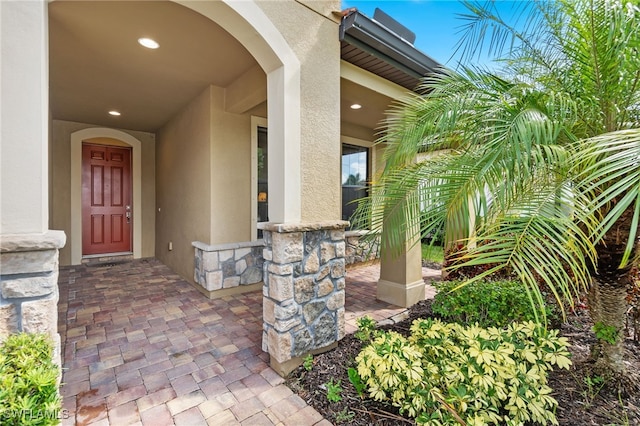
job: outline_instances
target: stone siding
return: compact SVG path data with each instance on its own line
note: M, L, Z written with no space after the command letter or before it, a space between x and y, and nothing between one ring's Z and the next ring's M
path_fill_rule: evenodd
M11 334L22 332L33 333L41 333L49 335L54 345L54 362L61 366L60 337L57 330L58 315L57 306L59 296L58 287L58 261L59 249L65 245L66 237L62 231L50 231L45 234L7 235L0 236L0 342Z
M379 258L380 250L379 237L374 239L364 238L368 231L346 231L345 235L346 251L345 256L346 264L350 265L374 260Z
M199 242L192 243L195 248L195 264L194 281L209 292L260 283L263 278L263 241L259 241L216 245L209 245Z
M349 222L338 221L326 223L308 224L262 225L265 245L264 251L263 320L263 349L270 354L271 358L281 365L291 360L330 346L345 336L345 279L346 267L345 256L346 250L344 229Z

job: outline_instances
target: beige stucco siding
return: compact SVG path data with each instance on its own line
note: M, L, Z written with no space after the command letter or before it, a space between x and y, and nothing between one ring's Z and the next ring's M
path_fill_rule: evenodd
M211 203L211 236L206 242L214 244L249 241L251 237L251 123L250 116L233 114L224 111L225 92L219 88L212 88L211 168L212 180Z
M156 257L183 277L192 279L194 268L194 252L191 243L196 240L205 241L210 237L211 175L210 146L211 134L211 89L207 88L164 126L157 134L156 191L157 214L156 223ZM173 250L168 250L171 242Z
M73 157L71 145L72 134L81 130L94 129L96 134L100 134L101 126L60 120L52 120L51 125L50 152L50 175L51 197L49 208L50 222L50 228L63 230L67 236L67 244L60 252L60 265L68 265L72 263L71 249L81 249L75 246L81 243L81 235L75 235L72 231L72 217L81 217L81 212L72 212L73 198L79 206L80 187L72 187L71 172L73 168L81 168L81 156ZM153 257L155 250L155 135L151 133L125 130L119 130L140 141L141 149L141 180L138 184L141 192L140 216L141 220L141 257ZM110 138L98 139L93 138L91 142L100 143L127 145ZM134 205L134 210L139 207Z
M301 171L301 212L303 221L309 221L337 219L341 218L340 191L340 48L338 37L339 22L330 12L340 10L340 1L316 1L303 4L287 1L264 1L258 3L282 34L300 61L301 92L300 107L301 131L300 153Z
M368 141L371 142L376 142L376 131L377 130L342 121L341 126L341 135Z
M187 280L193 280L194 254L193 241L199 241L209 244L249 241L251 236L251 170L250 116L233 114L224 111L224 89L211 86L206 89L159 131L157 149L157 217L156 256ZM168 250L171 241L173 250Z

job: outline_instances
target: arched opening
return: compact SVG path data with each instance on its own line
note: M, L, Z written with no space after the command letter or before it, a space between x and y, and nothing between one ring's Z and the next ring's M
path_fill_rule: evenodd
M57 160L52 163L55 185L52 197L59 197L61 185L70 187L69 192L53 202L53 228L64 229L69 233L69 245L61 259L65 263L77 264L82 260L79 150L83 139L95 137L111 137L129 144L125 139L133 137L133 169L136 174L133 190L137 205L149 190L140 183L140 163L148 162L149 140L136 138L137 132L145 132L152 139L159 128L157 123L144 122L144 110L152 110L143 102L134 102L120 119L108 121L100 115L83 114L106 96L114 105L128 96L116 90L125 83L121 74L104 74L99 82L87 83L76 77L75 69L87 74L97 73L104 64L94 62L86 55L114 29L106 23L102 33L93 31L96 14L116 17L115 9L95 9L106 6L52 1L49 6L51 34L51 116L53 121L62 120L68 133L53 138L52 157L66 157L64 161L70 161L71 181L67 184L64 169L56 170ZM132 17L131 27L122 23L122 14L118 14L122 31L129 32L139 22L140 29L146 28L145 10L158 21L162 15L184 9L184 16L199 17L199 28L187 28L200 34L206 20L217 29L212 32L220 35L220 28L236 41L235 46L245 48L257 65L245 72L246 65L236 68L236 75L231 77L234 67L227 69L226 83L216 81L211 83L227 101L238 87L249 81L257 81L264 100L260 115L268 118L272 139L270 160L274 163L272 168L269 217L281 222L300 220L300 130L299 98L300 94L300 65L298 59L281 34L259 5L253 2L192 2L172 1L122 5L139 8L137 21ZM140 51L138 46L125 46L121 49L104 45L104 61L137 72L148 67L161 68L146 51ZM146 245L141 249L141 235L149 234L149 229L140 227L139 209L135 209L133 251L135 257L154 255ZM240 96L236 103L224 104L223 109L232 113L247 115L252 111L249 102L257 103L256 98L245 102ZM230 231L222 237L211 231L202 240L211 243L228 243ZM229 43L200 40L202 48L217 50ZM62 48L75 38L80 42L71 51ZM120 56L125 49L138 49L131 57ZM208 220L214 228L217 213L211 212ZM179 57L174 57L168 66L182 64ZM172 41L164 38L161 48L169 47ZM151 99L157 97L151 88L145 88ZM75 107L69 106L69 100L82 101ZM124 121L135 114L141 121ZM247 219L247 234L253 223ZM241 234L237 241L251 239ZM217 179L213 171L208 180ZM59 102L60 94L68 98ZM184 43L176 34L176 42ZM61 144L68 144L62 153ZM213 163L210 170L219 170ZM70 136L72 140L70 148L67 141ZM194 63L190 68L197 68L199 64ZM68 196L71 204L65 204ZM148 182L146 174L142 181ZM229 57L222 51L222 57ZM160 101L159 109L164 108Z
M287 222L300 221L302 214L301 210L300 177L300 64L297 57L274 25L256 3L227 1L215 2L202 2L176 1L185 6L202 14L218 24L241 43L254 57L267 75L268 109L268 126L271 140L269 162L269 180L272 190L270 195L269 210L270 220L277 222ZM261 36L255 38L256 33Z
M80 264L82 260L82 188L82 142L94 139L110 139L124 143L132 148L132 175L133 215L133 234L132 238L134 258L141 258L142 224L141 208L142 202L142 181L141 172L142 156L141 141L127 133L122 131L108 128L88 128L72 133L70 142L71 146L71 234L69 240L71 251L72 264Z

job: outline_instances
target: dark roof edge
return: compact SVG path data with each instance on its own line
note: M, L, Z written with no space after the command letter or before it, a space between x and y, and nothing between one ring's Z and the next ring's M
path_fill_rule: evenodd
M373 55L389 61L405 72L410 71L410 75L419 78L443 68L443 66L416 48L380 23L357 11L352 11L343 18L340 27L340 40L355 45Z

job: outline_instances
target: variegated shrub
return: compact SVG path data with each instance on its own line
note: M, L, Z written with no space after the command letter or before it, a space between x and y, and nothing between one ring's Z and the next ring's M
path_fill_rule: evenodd
M490 424L503 425L521 425L529 421L541 424L557 424L554 412L558 402L550 395L552 390L547 383L547 375L553 366L569 369L570 363L567 339L557 336L557 331L548 331L531 322L513 323L506 329L470 327L433 320L415 320L412 325L410 337L406 338L396 332L380 332L357 356L358 372L371 397L379 401L389 401L420 424L435 425L465 424L470 426Z

